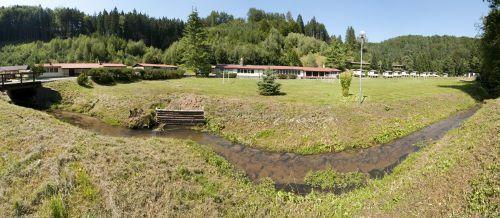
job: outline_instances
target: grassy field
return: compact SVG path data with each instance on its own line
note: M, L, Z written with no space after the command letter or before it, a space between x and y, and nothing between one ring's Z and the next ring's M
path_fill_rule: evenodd
M369 181L366 187L341 195L314 193L304 196L274 190L269 181L256 185L252 183L222 158L216 155L208 148L191 142L163 138L139 139L100 136L62 122L42 112L16 106L0 101L0 216L28 215L40 217L63 215L72 216L134 216L153 215L186 216L348 216L499 216L499 159L500 99L487 101L483 107L460 128L449 133L442 139L414 154L396 168L394 173L379 180Z
M46 84L46 86L58 91L62 97L60 108L88 114L98 117L110 124L137 127L147 126L151 123L154 107L166 107L176 109L197 109L204 108L207 113L208 125L205 129L247 145L273 151L282 151L309 154L364 148L391 141L474 105L482 96L482 92L472 83L459 81L455 78L447 79L368 79L364 81L364 94L366 98L361 107L356 101L358 85L355 79L351 88L352 96L345 98L340 95L340 86L336 80L281 80L283 91L287 94L280 96L261 96L257 94L256 79L233 79L223 84L221 79L188 78L179 80L157 81L148 81L112 86L95 86L90 89L81 87L72 81L62 81Z

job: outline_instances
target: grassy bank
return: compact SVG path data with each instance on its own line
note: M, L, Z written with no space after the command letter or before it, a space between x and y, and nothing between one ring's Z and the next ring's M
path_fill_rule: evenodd
M265 182L255 186L233 168L228 162L213 153L209 148L185 141L155 138L141 139L106 137L82 130L57 120L42 112L15 106L0 100L0 212L2 216L24 215L47 216L58 214L71 216L94 215L110 216L129 215L134 216L149 215L216 216L351 216L360 215L425 216L480 215L499 216L498 204L499 199L498 167L500 115L500 100L490 100L462 127L449 133L441 140L410 156L406 161L396 168L393 174L382 179L369 181L366 187L341 195L312 193L306 196L299 196L274 190L271 183Z
M109 124L133 127L151 126L154 107L165 107L177 109L195 109L204 108L207 113L208 122L207 129L244 144L273 151L283 151L307 154L365 148L401 137L432 123L445 118L458 111L471 107L482 94L473 83L461 82L456 79L370 79L365 81L363 86L366 99L361 107L356 102L357 82L351 88L352 97L345 98L340 96L340 85L336 81L314 80L282 80L284 96L263 97L257 94L256 80L248 79L233 79L223 85L221 79L209 79L191 78L187 79L162 81L149 81L111 86L96 86L91 89L81 87L71 81L63 81L46 84L49 88L59 91L62 96L61 108L97 116Z

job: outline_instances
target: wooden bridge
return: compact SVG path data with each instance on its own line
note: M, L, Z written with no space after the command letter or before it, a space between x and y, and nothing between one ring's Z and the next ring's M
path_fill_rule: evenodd
M35 88L41 86L41 81L36 81L37 74L32 72L25 72L21 73L1 73L0 76L0 91L7 91L20 89Z
M157 107L156 112L156 122L160 124L171 125L194 125L205 124L205 118L204 111L202 110L176 110L158 109Z

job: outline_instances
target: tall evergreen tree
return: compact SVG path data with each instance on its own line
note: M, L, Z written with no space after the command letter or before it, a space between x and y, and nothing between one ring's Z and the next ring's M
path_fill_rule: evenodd
M355 32L353 27L351 26L349 26L346 31L345 42L345 43L351 51L355 50L357 46L357 42Z
M296 21L298 25L298 33L300 33L304 34L304 30L305 28L302 16L299 14L297 18L297 21Z
M183 58L184 66L188 69L192 70L198 75L203 75L208 76L210 71L211 67L209 63L209 58L207 40L207 34L205 28L202 23L198 15L198 13L195 9L190 15L185 29L184 30L184 36L183 38L185 46L185 50Z

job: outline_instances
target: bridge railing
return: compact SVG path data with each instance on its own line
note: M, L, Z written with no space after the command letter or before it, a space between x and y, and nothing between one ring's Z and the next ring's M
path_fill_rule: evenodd
M18 80L21 84L24 82L35 82L37 77L38 77L38 74L33 72L19 72L17 73L0 73L0 79L1 85L5 85L6 83L10 83L14 82L11 80Z

